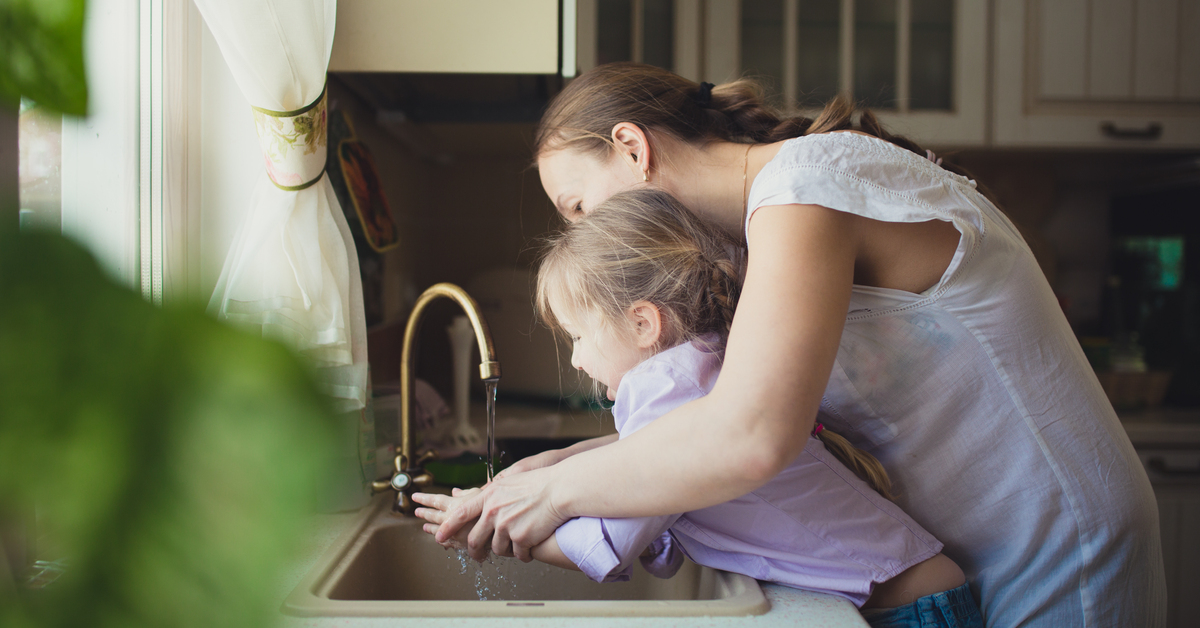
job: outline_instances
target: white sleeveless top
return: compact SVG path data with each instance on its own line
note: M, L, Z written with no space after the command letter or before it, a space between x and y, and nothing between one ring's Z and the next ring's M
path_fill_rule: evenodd
M948 221L961 233L959 245L941 280L923 294L855 285L834 368L822 401L819 420L876 456L888 470L901 508L945 544L944 552L964 569L989 626L1164 626L1165 588L1156 503L1146 475L1033 256L1013 224L966 179L885 140L853 133L827 133L789 140L752 182L746 228L758 207L808 203L887 222Z

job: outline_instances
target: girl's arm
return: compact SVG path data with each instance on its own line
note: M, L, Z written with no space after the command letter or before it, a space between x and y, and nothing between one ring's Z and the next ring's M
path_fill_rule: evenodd
M555 535L551 534L546 540L535 546L531 550L531 555L534 560L567 569L578 571L581 569L563 553L558 544Z
M722 371L712 392L669 413L626 439L570 457L556 465L510 476L491 484L459 505L445 521L437 535L442 542L470 521L479 518L468 538L469 550L477 559L491 551L530 560L530 549L548 538L560 524L575 516L636 517L682 512L715 505L754 490L776 475L804 448L831 371L849 303L863 218L811 204L760 208L751 222L747 277L727 345Z
M566 448L545 451L522 459L498 473L494 479L498 480L517 473L521 473L544 467L552 466L574 455L587 451L615 442L619 435L615 433L578 442Z

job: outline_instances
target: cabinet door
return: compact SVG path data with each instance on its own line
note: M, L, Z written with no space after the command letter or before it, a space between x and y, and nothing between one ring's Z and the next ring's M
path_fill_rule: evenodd
M1103 147L1120 148L1200 147L1200 13L1200 0L996 0L994 25L995 67L995 144L1009 146Z
M337 22L329 71L553 74L558 73L559 0L436 0L339 0L337 10Z
M631 61L658 66L697 81L702 79L703 57L701 47L702 29L706 6L704 0L564 0L568 16L572 4L576 13L576 65L564 62L564 76L570 78L577 66L578 72L584 72L600 64L621 61Z
M732 61L729 67L708 67L707 79L715 82L743 74L760 77L768 83L776 104L815 114L823 103L839 92L872 109L888 128L926 145L980 146L985 142L986 36L986 4L981 0L745 0L737 1L718 3L738 8L736 15L706 20L706 41L738 41L732 53L721 52L718 57Z
M659 65L691 79L720 83L746 75L760 79L767 87L770 101L779 107L815 115L823 103L841 91L872 109L891 130L928 145L976 146L985 142L986 36L986 3L982 0L578 0L578 66L582 72L603 62L630 60Z
M1168 628L1182 628L1193 624L1200 615L1200 601L1195 594L1200 588L1200 535L1200 481L1187 485L1155 485L1155 492L1159 508L1163 555L1167 582L1168 618Z

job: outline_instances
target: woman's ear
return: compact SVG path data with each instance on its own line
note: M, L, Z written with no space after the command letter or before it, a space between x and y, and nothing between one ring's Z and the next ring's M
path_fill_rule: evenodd
M661 311L654 305L646 301L640 301L633 304L626 313L631 323L635 334L637 346L642 349L651 349L657 346L663 332Z
M652 150L646 134L638 125L628 122L620 122L613 127L611 135L614 147L620 156L632 166L643 181L648 181L651 170Z

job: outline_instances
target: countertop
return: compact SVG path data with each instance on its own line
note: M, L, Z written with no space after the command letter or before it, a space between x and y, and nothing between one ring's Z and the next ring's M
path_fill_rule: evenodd
M590 617L503 618L499 617L470 618L454 617L443 618L365 617L294 617L280 614L280 628L419 628L512 628L529 626L536 628L561 628L565 625L598 628L707 628L711 627L732 628L744 627L765 628L781 627L798 628L866 628L866 624L851 603L835 596L808 592L770 584L763 584L763 590L772 607L763 615L743 617L649 617L642 618ZM309 543L294 563L289 566L277 592L277 599L281 603L312 567L320 556L355 521L358 512L336 514L313 515L307 523Z
M642 618L584 617L564 618L406 618L338 617L305 618L280 615L280 626L288 628L300 627L399 628L413 627L432 628L506 628L520 626L559 628L567 622L572 626L643 628L674 626L694 628L717 626L727 628L746 627L862 627L867 625L850 603L840 598L763 583L764 592L772 608L765 615L746 617L664 617ZM1135 447L1200 448L1200 410L1158 409L1120 415L1122 422ZM521 409L515 412L511 410L498 417L498 422L511 421L504 427L515 432L512 436L525 436L522 423L530 429L545 428L552 422L554 437L588 437L612 432L611 419L605 420L607 413L582 412L578 417L531 409ZM288 570L278 590L277 599L281 602L313 566L319 557L354 521L358 512L315 515L308 520L307 545ZM478 410L473 408L473 419L478 420Z
M1156 408L1137 412L1119 413L1121 421L1135 448L1170 448L1191 449L1200 448L1200 408L1181 409L1175 408Z

